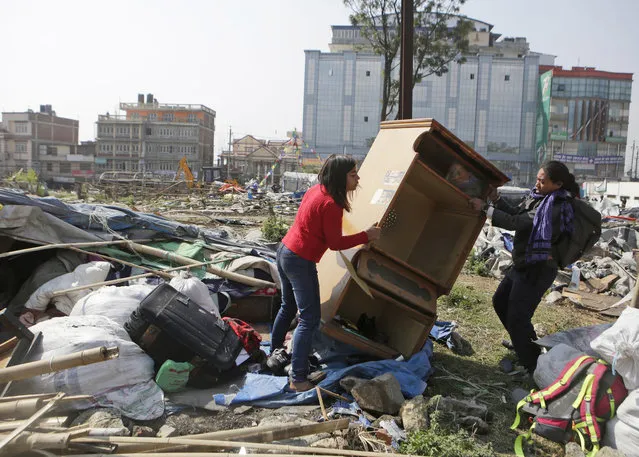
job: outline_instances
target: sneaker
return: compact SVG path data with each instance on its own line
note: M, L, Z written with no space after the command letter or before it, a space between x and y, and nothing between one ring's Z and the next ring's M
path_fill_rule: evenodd
M284 348L279 348L274 351L269 357L266 363L269 369L275 374L284 374L286 365L289 363L290 359L289 355Z
M314 389L315 386L309 381L308 380L304 381L295 381L291 380L289 384L289 388L293 391L298 392L302 392Z

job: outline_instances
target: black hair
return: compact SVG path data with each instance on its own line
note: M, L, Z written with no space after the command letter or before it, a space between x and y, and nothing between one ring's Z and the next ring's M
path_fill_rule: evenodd
M341 155L337 155L333 154L327 158L319 172L318 177L319 183L324 186L336 203L347 211L351 209L348 199L347 187L347 174L356 166L356 162L353 158Z
M562 186L561 187L571 193L575 197L579 197L580 193L580 186L576 183L575 177L564 163L555 160L551 160L542 165L542 168L547 176L552 182L557 183L561 182Z

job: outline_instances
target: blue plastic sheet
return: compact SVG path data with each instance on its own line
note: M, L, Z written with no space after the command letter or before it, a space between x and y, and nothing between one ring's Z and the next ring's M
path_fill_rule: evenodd
M352 376L364 379L371 379L386 373L392 373L398 380L405 398L410 398L423 393L427 385L426 381L432 371L430 360L433 353L433 345L429 339L420 351L412 356L408 361L388 360L369 361L350 366L340 367L338 363L332 363L324 370L328 376L318 385L330 391L340 390L339 381L346 376ZM289 391L285 385L281 386L266 379L281 379L270 375L258 374L247 374L246 382L230 404L249 403L259 407L275 408L285 406L307 404L317 403L317 397L315 389L305 392L297 393Z

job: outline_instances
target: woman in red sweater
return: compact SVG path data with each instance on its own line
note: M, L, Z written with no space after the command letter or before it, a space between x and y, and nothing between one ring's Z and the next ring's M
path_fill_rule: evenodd
M335 251L348 249L380 238L381 229L375 226L354 235L346 236L342 235L342 218L344 210L350 211L349 198L358 185L359 178L355 161L349 157L332 155L325 162L318 175L319 183L308 190L303 198L293 225L283 239L277 253L277 264L282 286L282 304L274 323L271 338L271 355L267 365L276 371L289 359L284 348L285 335L298 311L300 315L298 325L293 338L291 359L292 369L290 388L299 392L308 390L314 387L308 379L309 367L308 358L311 351L313 333L319 326L321 315L319 285L316 265L328 248Z

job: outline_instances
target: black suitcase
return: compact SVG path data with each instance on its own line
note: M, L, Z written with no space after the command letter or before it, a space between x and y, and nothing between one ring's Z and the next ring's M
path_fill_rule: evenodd
M209 311L201 307L168 284L164 283L157 286L140 304L137 310L133 312L124 327L133 341L139 345L155 362L158 369L168 358L177 362L189 361L200 365L204 363L223 371L233 367L236 359L243 347L238 337L228 324Z

